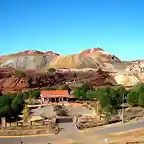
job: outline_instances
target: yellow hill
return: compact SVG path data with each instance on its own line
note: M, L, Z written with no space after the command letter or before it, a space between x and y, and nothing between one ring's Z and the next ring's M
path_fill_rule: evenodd
M75 55L62 56L58 56L52 60L48 66L46 67L51 68L49 67L56 68L98 68L99 66L99 64L95 62L92 58L88 57L78 54L73 54Z

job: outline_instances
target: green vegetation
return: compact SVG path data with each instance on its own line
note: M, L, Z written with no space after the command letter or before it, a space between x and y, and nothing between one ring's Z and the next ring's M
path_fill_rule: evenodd
M109 117L109 115L116 115L118 112L118 110L123 102L127 102L129 105L133 106L137 106L144 107L144 84L138 84L132 87L131 89L127 90L122 86L111 87L107 86L95 89L90 89L88 85L89 84L84 84L77 88L76 88L73 94L75 98L77 98L81 100L91 101L95 101L96 102L94 107L95 107L96 112L99 114L103 113ZM28 115L28 109L25 107L24 109L25 100L30 99L28 100L39 99L40 97L40 88L36 90L26 91L20 94L9 94L0 96L0 117L4 117L8 118L12 117L16 117L23 111L25 114L25 119L27 119ZM64 107L57 107L57 112L61 115L66 115L67 112L65 111ZM68 90L70 94L71 88L67 85L65 85L60 87L57 89ZM46 90L55 90L55 88L49 88Z
M144 84L138 84L134 86L129 92L126 97L126 99L128 103L129 104L133 106L139 106L143 107L144 105Z
M15 70L13 74L19 77L26 77L26 73L24 71L20 70L16 69L18 70Z
M32 91L33 90L23 92L22 94L25 100L26 99L39 99L40 97L40 89L39 89Z
M56 72L56 69L54 68L50 68L49 67L48 72Z
M89 86L87 84L83 84L83 85L79 87L74 91L74 95L75 97L83 100L87 100L86 92L87 93L89 89Z
M60 106L62 105L57 105L54 107L54 111L56 111L57 115L60 116L68 116L68 112L64 105Z
M16 94L12 95L13 94L9 95L4 95L0 97L0 117L4 117L8 118L12 117L16 118L21 112L23 110L24 102L23 96L20 94L14 95Z
M85 84L77 88L74 92L74 96L79 99L82 100L89 100L93 101L93 100L98 102L102 110L103 111L108 115L116 115L118 112L118 110L123 102L127 102L129 105L134 106L139 106L144 107L144 84L138 84L132 87L131 89L127 90L122 86L121 85L116 87L110 87L108 86L100 88L94 90L90 90L87 84ZM97 105L95 108L98 109ZM97 113L99 112L96 109Z

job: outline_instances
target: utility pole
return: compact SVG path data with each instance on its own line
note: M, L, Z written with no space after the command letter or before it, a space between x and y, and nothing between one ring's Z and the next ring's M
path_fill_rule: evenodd
M123 110L124 102L124 95L125 91L123 92L122 101L122 123L124 123L124 114L123 112L124 108Z

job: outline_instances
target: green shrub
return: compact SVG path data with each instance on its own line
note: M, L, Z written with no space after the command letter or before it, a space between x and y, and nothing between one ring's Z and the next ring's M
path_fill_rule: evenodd
M48 72L56 72L56 69L54 68L50 68L49 67Z
M13 74L18 77L26 77L26 73L24 71L20 70L15 70Z

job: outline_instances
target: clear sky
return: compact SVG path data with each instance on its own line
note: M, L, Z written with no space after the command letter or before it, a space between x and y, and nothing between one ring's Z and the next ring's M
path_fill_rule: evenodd
M101 47L106 51L110 52L114 54L123 60L140 59L144 59L144 0L0 0L0 55L8 54L26 50L37 50L46 51L51 50L55 52L59 53L63 55L69 54L76 53L88 48L97 47Z

